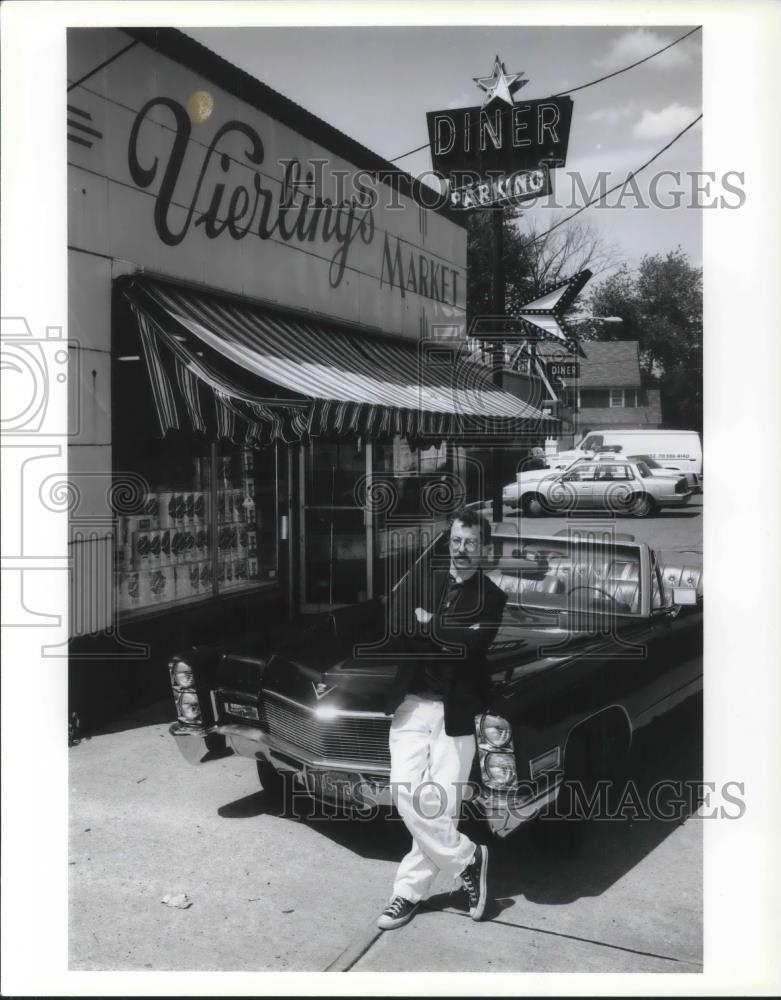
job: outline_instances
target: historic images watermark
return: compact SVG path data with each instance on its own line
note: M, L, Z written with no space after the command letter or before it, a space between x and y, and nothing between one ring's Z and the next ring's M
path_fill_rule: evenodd
M533 199L545 209L576 210L592 205L599 209L740 209L747 200L745 169L721 171L660 169L642 177L630 172L624 178L605 170L589 174L576 170L558 170L556 161L543 163L533 171L523 171L508 175L502 171L457 170L446 176L434 170L426 170L412 177L401 170L348 170L331 168L323 158L307 162L285 159L279 162L283 177L279 199L282 210L319 211L344 215L344 223L336 222L348 242L354 231L353 219L358 210L366 212L378 207L392 211L405 211L405 206L399 197L413 180L423 208L435 211L476 209L492 206L500 196L504 207L525 205ZM334 198L323 195L326 188L333 189Z
M747 812L745 781L730 780L719 783L700 779L659 779L649 785L631 778L621 782L604 779L589 783L566 778L561 771L550 771L536 781L523 781L499 793L488 791L476 782L470 781L446 787L434 781L424 782L413 791L412 807L419 816L434 820L447 812L479 819L506 817L522 823L534 819L542 823L621 822L657 822L678 824L688 819L740 820ZM365 822L377 820L398 821L400 816L389 805L396 800L399 789L411 791L411 784L387 782L342 773L309 771L298 774L283 772L282 815L288 818L315 820L339 820Z

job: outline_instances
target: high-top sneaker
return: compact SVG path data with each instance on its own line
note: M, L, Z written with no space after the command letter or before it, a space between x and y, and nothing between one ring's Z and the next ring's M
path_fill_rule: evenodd
M472 860L463 871L460 876L469 899L469 914L473 920L478 921L482 919L487 901L487 871L488 855L487 848L483 845L478 845Z

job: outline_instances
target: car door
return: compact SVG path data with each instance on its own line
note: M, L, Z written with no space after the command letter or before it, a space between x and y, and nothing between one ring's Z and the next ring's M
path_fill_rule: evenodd
M596 509L617 510L624 510L631 492L631 471L626 464L613 464L605 462L597 466L592 492L592 504Z
M575 467L558 478L550 486L548 490L548 500L551 505L561 510L587 509L593 506L593 493L596 464L584 464Z

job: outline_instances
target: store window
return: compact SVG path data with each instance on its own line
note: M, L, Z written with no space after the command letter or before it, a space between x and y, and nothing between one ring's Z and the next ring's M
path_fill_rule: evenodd
M370 589L367 558L370 541L366 513L362 505L361 483L365 481L367 472L367 447L361 437L333 441L315 439L301 449L302 520L301 543L301 607L308 612L366 600Z
M240 594L277 583L279 570L278 508L287 474L286 448L275 444L252 450L240 444L246 428L234 427L235 443L219 438L213 406L202 406L207 429L202 433L185 429L186 421L180 418L180 427L161 435L151 381L140 357L137 323L120 296L115 296L113 326L112 404L112 446L115 486L123 482L146 483L141 504L115 505L117 515L115 563L117 602L120 615L133 617Z
M199 447L179 441L149 441L141 454L124 454L124 466L143 478L150 487L138 512L118 515L116 568L119 612L127 615L147 613L158 608L171 608L255 588L275 580L278 572L277 531L277 450L273 447L258 451L236 447L221 449L204 444Z
M257 450L242 448L220 450L216 458L216 503L217 559L215 568L218 593L241 590L258 583L277 579L277 514L276 493L277 473L276 448Z
M412 449L405 439L397 437L391 441L373 444L372 480L375 500L373 507L374 545L374 593L385 593L390 589L418 555L448 523L452 512L470 499L470 484L467 480L467 463L464 450L446 442L427 448ZM471 499L478 499L476 492Z

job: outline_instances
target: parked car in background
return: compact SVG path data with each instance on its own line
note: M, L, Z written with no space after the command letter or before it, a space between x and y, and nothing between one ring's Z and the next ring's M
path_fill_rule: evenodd
M488 659L490 695L487 711L474 719L478 751L472 773L475 806L495 836L503 837L565 795L572 783L597 781L626 756L636 731L702 689L702 570L687 557L669 553L664 564L649 546L623 534L608 542L602 531L524 538L517 525L504 522L494 530L494 560L485 570L508 597ZM320 615L306 627L297 627L267 656L256 639L182 651L170 660L170 675L178 718L170 731L187 760L197 764L227 749L255 763L265 795L287 803L292 792L309 802L375 811L391 807L389 733L392 718L384 709L407 633L393 624L409 620L427 574L450 561L446 532L440 533L387 596Z
M678 472L677 467L664 465L656 461L653 457L644 454L627 456L627 460L636 462L640 461L645 463L651 471L654 476L669 476ZM689 488L695 494L702 493L701 478L696 472L689 472L684 474ZM604 459L604 455L600 455L600 460Z
M552 468L532 470L517 473L515 482L506 485L503 489L503 502L509 506L516 507L520 506L520 498L521 494L524 490L532 485L537 483L559 470Z
M559 459L555 456L548 456L548 467L540 469L524 469L516 474L516 482L508 484L503 488L503 502L513 507L518 507L520 503L520 494L531 484L536 483L554 473L563 471L583 460L584 459Z
M684 476L673 472L667 476L653 475L651 470L643 461L629 461L604 454L591 460L578 460L572 463L562 472L551 472L537 480L530 480L520 475L513 503L528 515L554 514L586 509L608 511L616 514L646 517L656 514L660 509L684 507L693 495Z
M702 447L699 434L695 431L650 429L606 429L590 431L575 448L559 452L554 461L559 463L585 457L592 458L600 451L608 448L617 449L622 456L643 454L647 455L666 467L672 468L680 472L702 474Z

